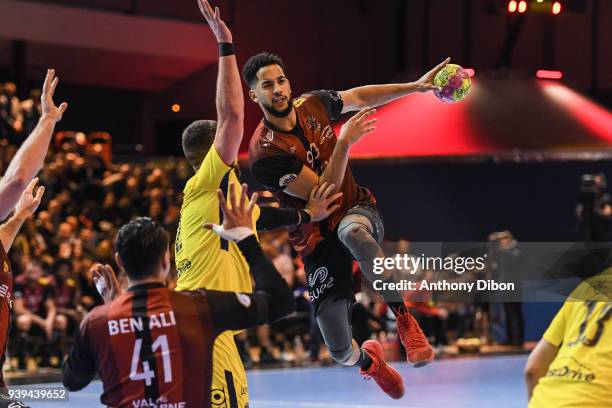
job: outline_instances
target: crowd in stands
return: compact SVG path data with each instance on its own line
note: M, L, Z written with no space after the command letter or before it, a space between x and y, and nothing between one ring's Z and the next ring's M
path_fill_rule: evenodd
M164 225L171 237L175 236L179 218L183 187L194 172L185 160L172 158L139 162L114 163L110 155L110 141L76 132L60 132L55 137L39 177L39 183L47 188L42 203L33 217L25 222L9 253L15 276L12 330L7 363L12 369L31 369L37 366L59 366L69 349L79 323L86 313L102 301L96 290L90 270L94 262L112 265L116 270L113 239L119 226L136 216L149 216ZM293 290L297 301L297 313L270 326L264 326L237 336L237 342L246 363L302 363L310 361L329 361L311 309L303 264L290 247L286 231L260 233L263 249ZM0 90L0 175L4 173L19 144L34 127L40 114L39 91L32 91L29 99L19 101L14 84L4 83ZM364 293L359 293L352 314L354 336L360 343L374 336L385 341L389 348L399 354L392 315L382 303L375 302ZM472 305L459 305L449 314L446 309L426 307L416 311L426 332L437 346L447 344L447 329L452 328L460 337L473 328L479 310Z

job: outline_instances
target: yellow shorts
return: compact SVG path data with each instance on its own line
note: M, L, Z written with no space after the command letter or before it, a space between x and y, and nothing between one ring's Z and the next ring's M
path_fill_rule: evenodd
M249 399L246 373L234 340L233 332L229 331L225 331L218 336L215 342L213 350L213 374L211 392L211 408L247 408Z

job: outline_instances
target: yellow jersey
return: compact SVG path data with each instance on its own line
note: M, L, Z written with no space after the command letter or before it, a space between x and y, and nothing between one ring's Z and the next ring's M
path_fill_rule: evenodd
M221 224L222 216L217 195L217 189L221 188L227 198L230 181L237 184L237 193L241 193L242 189L233 167L225 164L213 145L208 152L196 174L188 180L183 191L184 195L175 247L175 255L178 278L176 290L191 290L201 288L248 293L252 292L252 283L248 265L235 243L221 239L216 233L202 228L205 223ZM239 406L244 408L248 403L248 391L246 374L231 331L225 331L218 336L215 342L213 352L213 374L211 394L212 406L220 408ZM255 206L253 220L253 230L259 215L259 207Z
M580 284L564 304L543 336L545 340L558 347L559 351L549 367L546 375L540 379L534 390L528 408L600 408L612 406L612 303L610 295L612 288L612 272L608 270Z
M183 191L184 195L175 245L176 266L178 275L177 290L191 290L199 288L250 293L253 289L248 265L235 243L222 239L215 233L202 227L206 223L220 224L222 217L217 196L217 189L221 188L227 197L229 182L237 183L237 192L241 193L240 183L233 167L226 165L212 145L196 174L188 180ZM253 220L254 224L259 216L259 208L255 207Z

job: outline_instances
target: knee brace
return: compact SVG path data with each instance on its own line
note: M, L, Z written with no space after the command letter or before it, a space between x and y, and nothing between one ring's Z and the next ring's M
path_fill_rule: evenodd
M359 261L371 259L376 256L379 246L375 238L372 223L366 216L359 214L347 214L340 222L338 229L338 236L340 240L351 253L354 259L359 262Z

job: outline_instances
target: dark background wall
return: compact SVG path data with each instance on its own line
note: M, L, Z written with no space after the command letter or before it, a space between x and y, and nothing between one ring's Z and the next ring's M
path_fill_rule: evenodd
M612 161L587 162L579 161L524 163L450 163L446 162L424 163L380 163L372 164L365 161L353 161L351 167L358 183L370 189L376 196L378 205L385 221L386 239L391 240L405 239L424 242L447 241L485 241L491 232L506 229L511 230L518 240L528 242L555 241L559 242L576 240L576 226L575 211L579 196L578 191L581 174L603 173L612 177ZM247 168L243 168L244 179L255 188L263 188L253 180Z
M346 89L357 85L414 79L448 55L463 66L476 68L478 76L491 72L521 72L531 75L538 68L554 68L564 71L566 83L611 106L612 72L608 67L612 65L612 25L606 23L612 18L612 2L600 0L563 0L568 7L560 16L528 14L513 47L506 47L506 32L520 19L506 15L504 0L324 0L294 1L269 0L229 0L216 2L234 33L240 67L253 54L265 50L277 53L284 58L295 95L316 88ZM177 81L163 90L141 91L140 102L127 107L120 102L104 105L109 117L102 125L112 132L119 144L143 143L145 154L166 154L169 140L176 139L183 123L199 118L213 118L216 68L213 64ZM143 0L110 2L82 0L60 0L44 2L136 16L155 16L173 20L204 23L194 0ZM71 58L70 48L49 49L40 44L26 44L16 52L23 55L28 86L40 83L40 70L55 60ZM10 38L0 39L0 79L12 76L11 62L15 53ZM115 69L107 75L118 78L139 72L134 59L115 54L105 54L100 58L119 58L126 63L111 64ZM77 120L67 114L64 126L69 127L100 122L99 110L81 109ZM246 135L250 135L261 116L257 106L247 101ZM132 126L140 131L137 135L122 131L124 114L139 123ZM61 92L68 99L83 104L82 93L64 88ZM569 3L585 6L578 12L569 12ZM96 92L91 92L85 103L96 105ZM181 112L173 113L169 107L174 103L181 103ZM117 92L116 100L126 95ZM64 83L72 81L64 76Z

